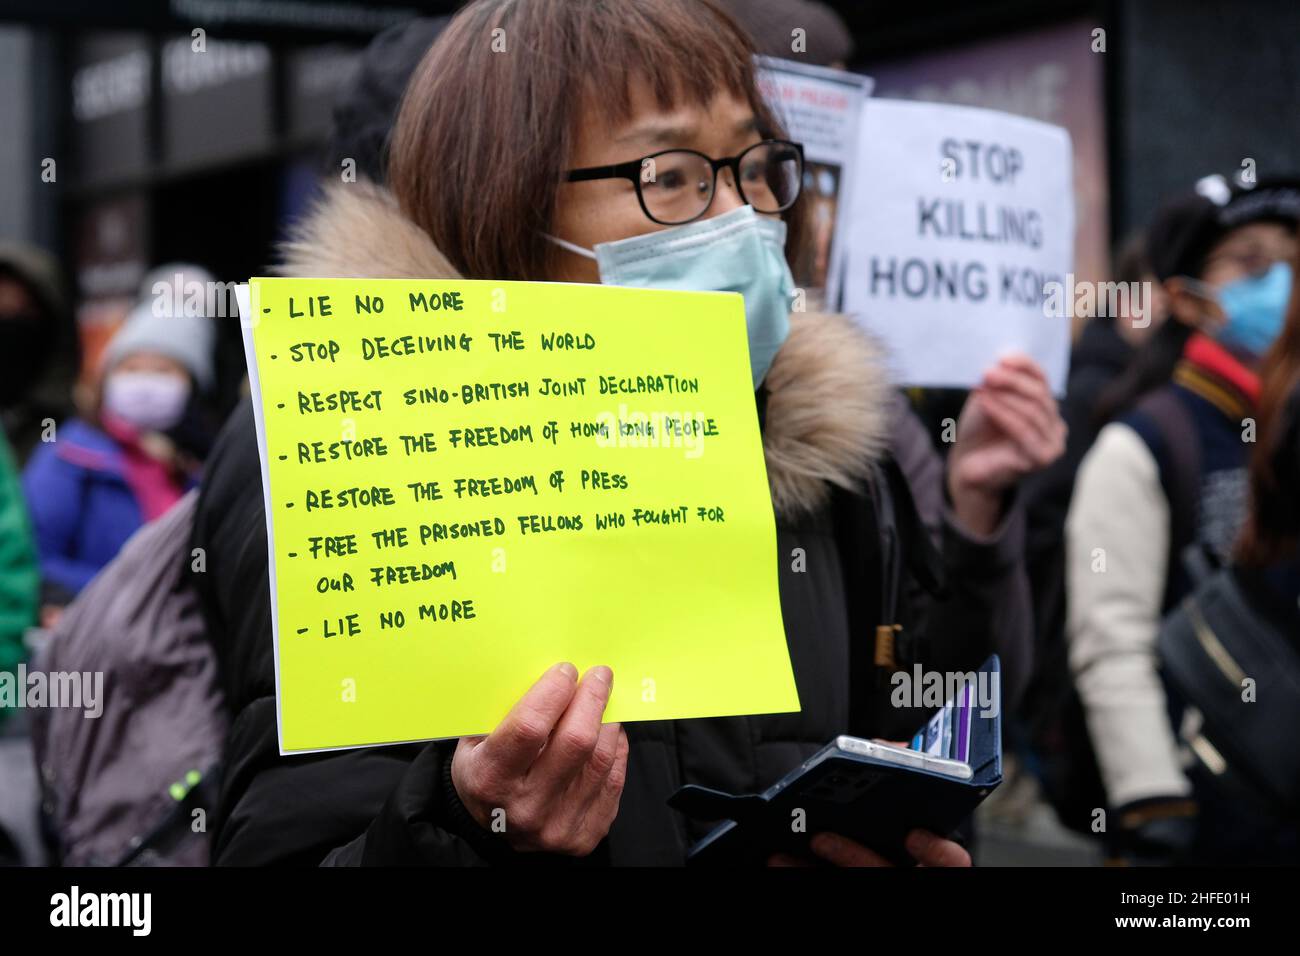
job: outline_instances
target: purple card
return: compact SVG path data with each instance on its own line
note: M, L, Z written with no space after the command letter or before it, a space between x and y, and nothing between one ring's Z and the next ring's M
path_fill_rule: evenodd
M968 682L958 695L956 736L957 744L955 758L964 762L968 760L969 752L971 721L973 712L972 687Z

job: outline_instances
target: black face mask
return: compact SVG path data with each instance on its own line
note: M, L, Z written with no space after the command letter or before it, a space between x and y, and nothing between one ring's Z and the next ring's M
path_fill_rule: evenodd
M54 328L42 314L33 309L20 312L0 315L0 407L8 407L21 401L40 377L54 348Z

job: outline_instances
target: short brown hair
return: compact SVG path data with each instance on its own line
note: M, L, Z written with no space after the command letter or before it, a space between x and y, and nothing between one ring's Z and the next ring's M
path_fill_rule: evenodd
M646 82L660 104L669 109L678 96L703 106L724 89L749 102L763 136L782 136L779 123L757 90L750 37L710 0L476 0L460 12L425 55L407 88L394 130L388 181L404 213L426 231L450 262L467 278L547 279L556 248L542 239L554 220L559 183L570 155L578 108L591 102L611 124L629 117L631 78ZM788 213L791 249L796 248L800 232L797 206Z

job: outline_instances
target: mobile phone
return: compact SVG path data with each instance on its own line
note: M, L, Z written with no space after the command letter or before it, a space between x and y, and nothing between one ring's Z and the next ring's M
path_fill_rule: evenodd
M972 779L973 772L969 764L961 761L937 756L884 743L845 735L835 738L835 746L844 752L906 767L926 770L966 781Z
M915 862L906 849L906 836L916 828L943 836L952 833L1002 781L1000 712L996 704L979 711L969 684L918 730L911 748L850 735L839 735L759 793L731 794L689 783L670 798L669 805L696 819L722 821L690 850L687 861L693 865L744 865L763 862L777 851L807 856L809 838L816 832L838 833L903 866ZM948 753L927 751L937 744L931 732L942 727L944 712L950 712ZM995 654L978 671L990 674L995 694L1000 664Z

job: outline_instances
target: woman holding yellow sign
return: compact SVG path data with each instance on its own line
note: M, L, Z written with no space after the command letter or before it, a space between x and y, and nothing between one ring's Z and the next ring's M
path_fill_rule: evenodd
M565 281L743 293L753 380L777 525L781 606L802 709L799 713L616 725L600 722L616 675L599 666L580 676L570 663L548 669L492 734L484 737L282 759L277 752L269 610L259 573L257 457L246 418L228 429L212 466L195 536L208 544L214 570L227 548L234 573L199 579L236 715L214 856L217 863L469 864L537 860L539 851L610 864L679 864L709 827L684 818L666 803L684 783L742 794L766 789L839 734L898 738L916 728L916 710L891 706L888 676L899 670L972 671L992 650L1001 653L1012 686L1027 667L1029 615L1020 552L1021 518L1008 501L1018 479L1059 455L1064 432L1041 372L1027 359L1009 358L993 369L962 415L946 475L925 434L887 385L873 344L844 317L790 311L796 292L785 255L799 246L803 157L757 91L750 40L726 14L702 0L478 0L459 13L424 56L405 93L391 140L386 190L367 182L336 184L288 245L285 271L293 275ZM883 858L841 834L815 836L807 859L774 855L770 861L879 865ZM953 841L917 830L908 837L907 853L925 865L968 865L967 851ZM902 551L879 547L883 520ZM891 572L902 577L882 594L880 582Z

